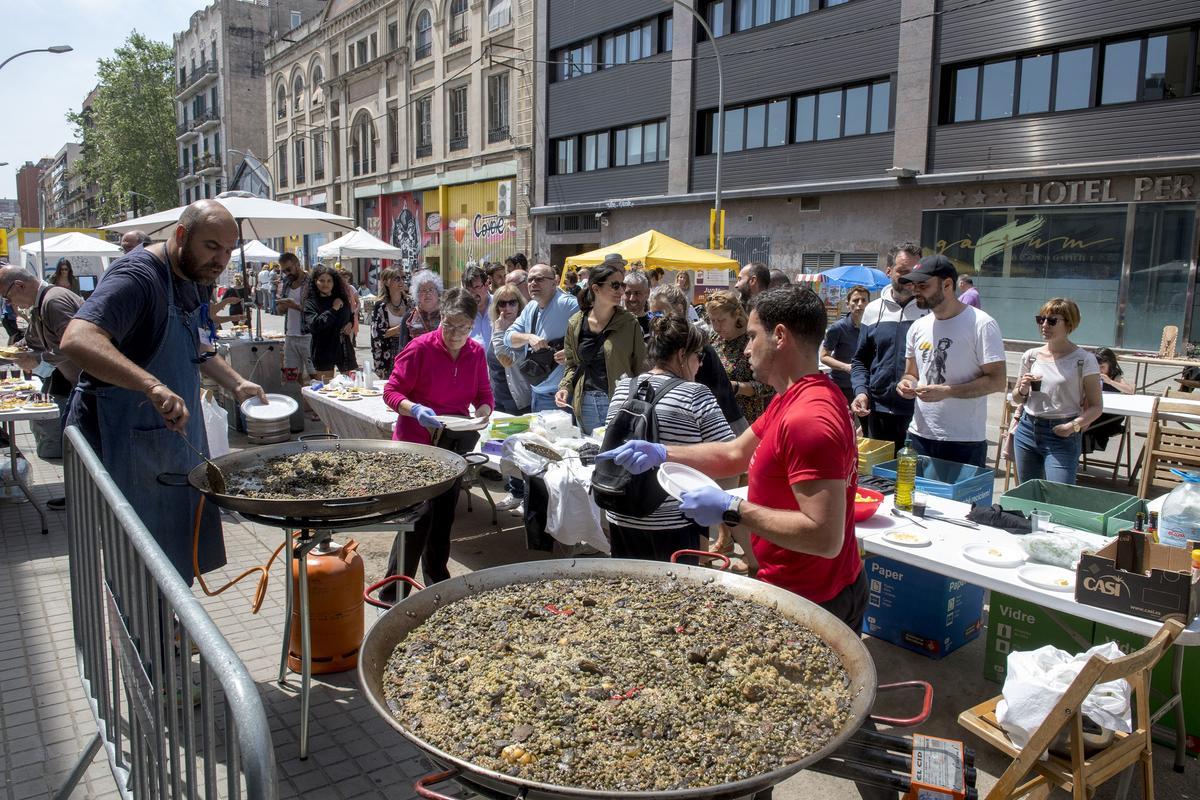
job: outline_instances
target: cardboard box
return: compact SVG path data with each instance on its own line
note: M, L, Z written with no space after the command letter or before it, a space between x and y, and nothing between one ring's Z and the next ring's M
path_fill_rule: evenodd
M1077 602L1155 620L1161 620L1172 615L1178 615L1189 622L1200 613L1200 582L1193 583L1191 579L1191 554L1189 549L1146 542L1145 565L1149 575L1118 570L1115 563L1118 543L1113 541L1096 553L1083 553L1077 568L1075 597Z
M864 567L867 571L869 593L867 610L863 623L863 632L934 659L939 659L977 637L982 627L983 588L882 557L874 556L866 559Z
M1084 652L1092 646L1095 623L1067 613L1045 608L1036 604L993 591L990 596L984 666L984 678L1000 683L1006 678L1008 654L1014 651L1032 651L1047 644L1071 653Z
M980 467L921 456L919 460L915 484L917 490L932 495L969 503L977 502L991 505L995 479L995 469ZM873 467L872 474L878 476L896 480L898 460L894 459Z
M1134 512L1125 513L1140 502L1136 496L1103 490L1057 483L1040 479L1027 481L1003 494L1000 499L1000 505L1006 510L1029 512L1034 510L1050 512L1052 523L1104 535L1114 535L1118 529L1110 520L1132 517Z
M1200 754L1200 681L1188 677L1200 674L1200 648L1186 647L1181 649L1184 655L1181 694L1184 709L1187 751ZM1096 645L1114 641L1126 655L1136 651L1147 644L1149 638L1100 623L1096 623L1093 641ZM1151 712L1155 710L1158 704L1170 694L1171 678L1175 651L1171 648L1153 669L1151 683L1153 690L1151 701ZM1154 736L1156 741L1169 747L1174 747L1174 712L1168 714L1155 725Z

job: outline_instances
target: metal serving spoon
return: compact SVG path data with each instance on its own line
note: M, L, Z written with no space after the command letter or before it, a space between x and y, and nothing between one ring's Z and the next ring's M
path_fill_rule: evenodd
M923 529L927 529L927 527L911 515L905 514L893 507L890 511L892 515L898 518L904 519L914 524Z
M210 489L217 494L223 495L226 494L227 486L225 478L219 467L208 457L206 456L194 446L182 431L177 431L181 438L194 453L206 462L206 477Z

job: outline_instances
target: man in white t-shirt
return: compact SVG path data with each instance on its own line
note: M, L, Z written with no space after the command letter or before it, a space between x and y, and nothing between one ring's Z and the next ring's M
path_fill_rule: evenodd
M909 428L909 439L917 453L957 463L985 466L987 449L986 432L987 394L1005 391L1006 369L1004 346L999 326L992 317L961 302L954 293L958 272L947 257L939 255L922 258L917 267L899 280L913 285L916 304L933 312L913 323L906 338L906 370L895 390L903 397L917 400L914 416Z

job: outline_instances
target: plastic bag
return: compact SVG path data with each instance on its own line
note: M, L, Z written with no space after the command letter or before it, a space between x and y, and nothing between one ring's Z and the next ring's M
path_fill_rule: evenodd
M603 532L598 508L590 497L590 469L582 468L570 461L550 462L543 477L548 493L546 532L563 544L570 546L584 544L606 554L611 554L611 547Z
M1030 651L1015 651L1009 654L1007 661L1007 675L1003 689L1003 699L997 704L996 718L1016 746L1024 747L1092 655L1099 654L1113 660L1124 655L1115 642L1108 642L1096 646L1081 654L1073 655L1049 645ZM1121 680L1096 685L1081 704L1080 712L1103 728L1131 733L1131 689L1127 681Z
M201 402L210 458L216 458L227 454L231 451L228 435L228 413L218 402L211 391L204 391Z
M1062 530L1045 533L1034 533L1024 536L1019 540L1021 546L1031 560L1072 570L1079 560L1081 553L1086 550L1096 551L1104 547L1110 541L1101 536L1073 531Z
M520 478L524 476L539 476L552 460L523 446L528 442L554 452L559 451L549 440L532 433L512 434L503 441L501 453L501 473L507 477Z

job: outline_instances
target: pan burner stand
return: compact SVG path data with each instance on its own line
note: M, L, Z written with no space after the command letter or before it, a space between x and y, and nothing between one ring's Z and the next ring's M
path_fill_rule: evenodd
M407 508L376 515L346 519L323 519L278 517L241 513L242 517L255 523L283 528L285 540L285 563L290 566L285 578L286 590L285 622L282 637L280 665L277 682L282 686L287 687L287 663L293 619L293 611L296 601L290 568L294 558L297 562L300 629L301 672L300 759L308 758L308 745L311 675L311 641L307 571L307 557L312 550L326 547L335 530L359 529L391 523L385 530L392 531L399 527L404 533L412 529L412 524L425 502Z

